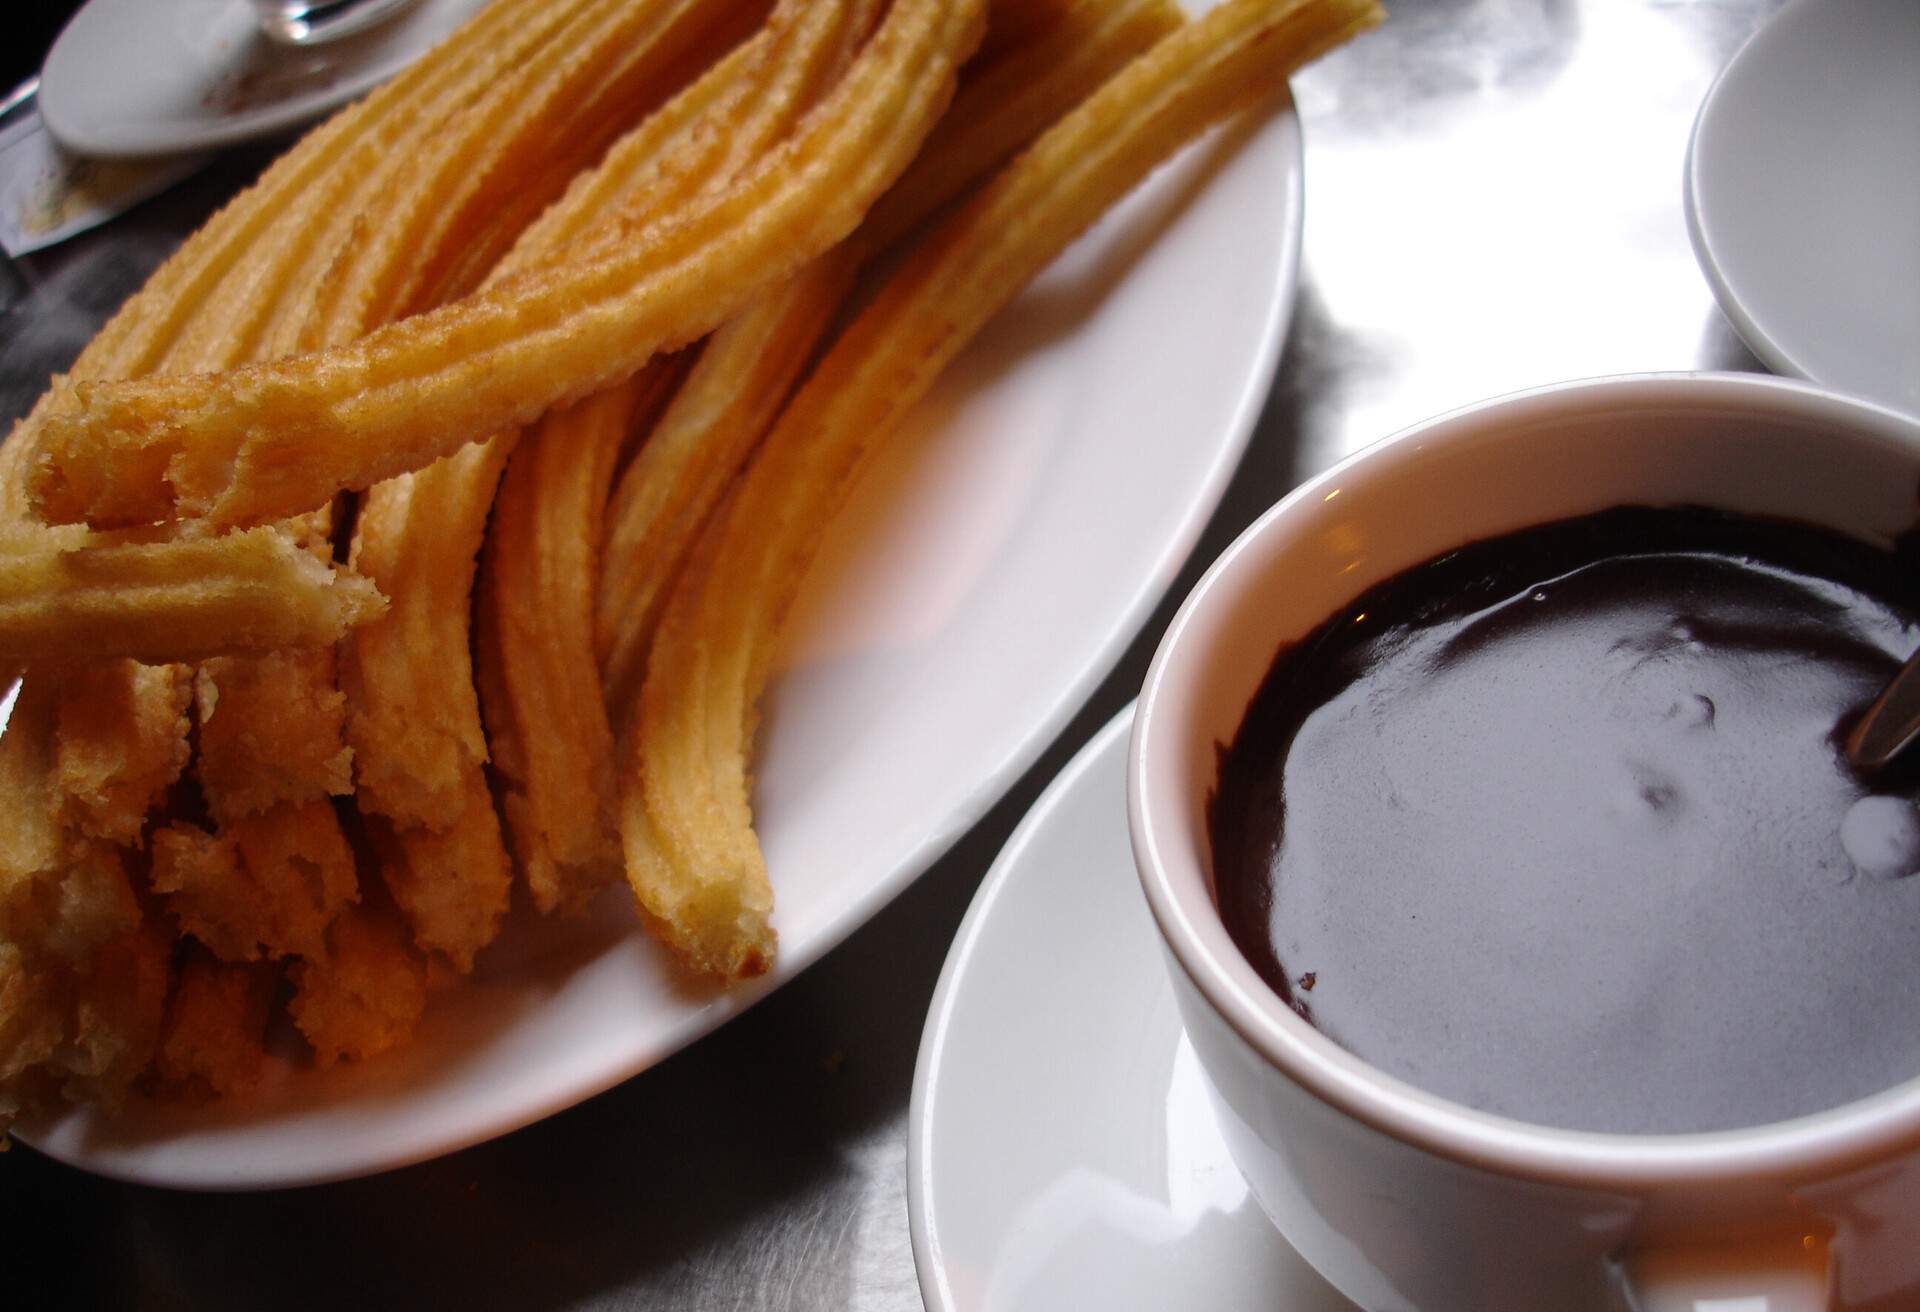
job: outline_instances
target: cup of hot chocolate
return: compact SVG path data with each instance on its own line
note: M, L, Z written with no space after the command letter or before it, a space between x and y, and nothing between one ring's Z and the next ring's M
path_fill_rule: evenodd
M1920 420L1797 382L1749 375L1655 375L1567 383L1477 404L1389 437L1303 485L1248 529L1198 583L1161 642L1135 713L1127 789L1134 853L1187 1031L1236 1162L1276 1227L1335 1286L1366 1309L1776 1312L1920 1307L1920 763L1865 777L1844 761L1844 730L1920 639Z

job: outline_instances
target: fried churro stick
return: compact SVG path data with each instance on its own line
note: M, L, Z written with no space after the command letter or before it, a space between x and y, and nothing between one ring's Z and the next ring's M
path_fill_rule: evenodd
M613 740L592 655L592 605L601 520L616 461L633 432L647 428L682 372L657 364L643 371L639 386L615 387L550 416L516 449L496 499L486 545L478 607L478 673L504 818L534 903L542 912L578 905L590 891L619 879L621 857L613 813Z
M667 586L677 575L701 527L770 424L846 293L856 266L852 251L834 251L762 298L712 336L683 387L622 476L611 503L595 608L593 652L607 706L615 711L630 706L644 672L646 652ZM559 635L533 633L529 637L553 643Z
M385 609L385 601L367 580L323 565L276 528L263 527L209 539L148 541L142 532L89 536L84 548L62 549L66 534L0 534L0 662L66 661L76 652L123 655L151 663L167 663L227 653L330 644Z
M246 1096L259 1086L265 1062L265 1033L274 994L282 977L279 967L269 964L238 964L219 961L201 949L191 948L178 969L164 1016L152 1073L158 1089L168 1097L193 1100Z
M505 253L525 224L560 194L574 175L600 158L610 143L681 86L690 68L706 64L749 33L764 5L722 3L718 0L665 0L636 6L628 0L589 10L579 35L567 31L536 57L508 70L458 122L457 130L439 133L403 164L361 236L324 280L297 343L302 350L350 342L374 327L439 304L450 264L476 261L483 272Z
M284 802L303 802L352 792L352 755L343 738L345 695L336 687L332 649L311 652L288 650L250 658L216 658L201 665L193 681L200 733L196 773L212 814L220 821L255 813Z
M414 941L424 950L438 952L463 973L471 970L476 953L494 938L507 908L512 873L493 800L483 776L475 772L464 776L465 789L452 823L443 830L388 826L375 817L368 817L368 829L386 886L411 927Z
M507 821L534 903L543 911L579 905L591 891L617 878L621 859L613 812L613 740L593 653L593 607L601 522L617 457L644 413L648 424L680 375L650 368L629 382L553 412L531 429L508 468L489 532L486 575L481 592L477 673ZM760 78L719 71L740 81L738 124L731 133L688 131L697 121L679 112L666 113L664 131L684 133L684 143L652 160L624 203L632 207L644 196L661 212L699 183L683 156L703 157L709 186L723 184L771 146L842 75L871 29L875 6L812 4L779 10L763 59L773 67ZM700 117L728 117L722 95Z
M288 972L295 991L288 1010L323 1065L371 1057L405 1040L412 1032L426 1004L426 962L408 940L406 925L388 908L361 905L338 917L328 933L325 954L293 963Z
M710 511L757 443L828 325L869 242L864 226L852 240L762 296L710 339L684 388L623 476L599 596L593 598L594 552L613 446L588 405L547 415L516 454L496 509L480 611L479 676L495 760L506 780L502 806L537 907L577 905L617 867L618 840L612 819L612 731L608 713L594 693L596 665L615 664L604 706L630 705L660 600ZM913 194L893 212L910 223L955 194L1129 58L1180 22L1178 10L1152 0L1083 0L1030 45L1040 56L1002 59L971 79L911 172ZM972 121L965 134L946 130L958 114Z
M388 881L423 941L463 963L492 935L505 904L509 866L486 847L500 838L497 822L467 825L455 841L433 837L459 827L484 793L480 770L488 754L468 660L473 569L501 471L520 433L513 429L412 474L379 485L368 495L356 533L353 560L395 600L392 618L356 633L345 666L362 807L395 820ZM872 20L869 4L787 0L760 36L712 70L624 140L526 235L495 277L544 265L611 213L662 213L689 195L725 184L778 137L866 36ZM537 901L570 901L535 829L517 829ZM525 818L514 783L523 754L507 742L503 756L510 818ZM601 873L600 863L567 853L567 869ZM647 389L651 370L621 388ZM462 895L458 880L474 881Z
M194 935L219 959L239 962L324 952L324 932L335 917L359 896L353 855L329 802L317 800L230 819L216 836L182 821L154 833L151 884L185 931Z
M49 956L81 966L96 948L135 929L141 916L120 852L114 845L70 832L63 821L63 800L59 787L59 689L57 681L32 671L17 695L4 737L0 737L0 793L9 803L0 809L0 942L10 942L34 956Z
M909 259L832 349L780 418L668 605L640 699L622 804L622 832L630 879L643 909L695 967L731 978L763 972L775 951L766 868L751 826L747 764L756 711L779 626L821 531L874 449L976 330L1072 239L1183 141L1283 79L1290 70L1378 20L1372 0L1230 0L1145 53L1041 138Z
M854 250L832 254L713 334L684 389L626 472L613 496L596 613L596 649L608 706L620 722L634 702L663 599L721 495L759 441L824 332L855 261L927 218L1089 94L1130 59L1179 26L1183 16L1168 0L1077 0L1055 13L1036 14L1030 6L1001 2L992 12L990 40L1009 10L1024 38L968 72L953 106L907 173L879 202L849 243Z
M65 824L79 833L122 846L140 846L148 813L180 776L189 758L187 711L191 700L191 670L183 665L145 666L122 658L67 672L60 686L57 761L59 791L63 798Z
M955 70L980 36L983 0L897 0L879 32L803 128L728 190L702 197L670 221L632 229L633 241L609 243L596 258L514 276L453 305L412 317L333 350L206 377L69 385L72 405L54 404L45 418L33 490L49 519L109 525L201 516L222 525L260 522L317 507L336 493L426 465L481 435L529 422L554 405L581 398L635 372L653 354L691 341L733 315L761 288L789 275L850 232L874 197L902 171L952 94Z

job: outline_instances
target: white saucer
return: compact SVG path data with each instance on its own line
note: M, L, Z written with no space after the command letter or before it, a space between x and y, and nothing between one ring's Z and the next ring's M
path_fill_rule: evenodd
M1920 412L1920 4L1912 0L1796 0L1773 18L1736 53L1705 99L1695 126L1686 169L1686 210L1695 253L1727 317L1757 356L1773 369L1912 412Z
M1123 782L1130 709L1111 722L1055 780L1014 835L983 883L959 931L934 997L919 1056L910 1114L908 1195L912 1241L923 1297L930 1312L1018 1312L1089 1306L1113 1312L1190 1306L1216 1312L1351 1312L1352 1305L1326 1285L1269 1224L1253 1200L1218 1134L1202 1077L1178 1019L1157 940L1134 874L1127 836Z
M75 153L101 157L145 156L228 145L272 134L306 123L391 77L475 12L485 0L420 0L392 18L361 33L302 49L276 44L259 31L247 0L89 0L58 37L41 72L38 108L49 131L59 143Z

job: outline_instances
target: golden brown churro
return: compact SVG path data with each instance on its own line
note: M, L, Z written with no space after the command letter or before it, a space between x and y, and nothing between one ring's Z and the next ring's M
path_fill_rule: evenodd
M600 524L615 463L635 429L643 429L679 380L680 371L655 364L635 384L613 388L551 415L516 449L495 503L479 595L478 674L504 818L533 902L542 912L578 905L592 891L619 878L622 857L613 816L613 740L592 655L592 594Z
M593 617L601 522L615 463L636 423L650 421L680 376L657 363L631 381L550 413L528 431L506 473L489 532L488 568L481 594L477 674L502 791L502 808L536 906L546 911L579 904L592 890L618 877L621 857L613 816L613 738L594 658ZM874 4L825 4L813 1L776 10L764 59L769 68L742 79L731 118L715 108L689 123L680 144L649 161L622 202L631 213L645 203L665 214L675 198L723 185L775 143L842 75L871 31ZM705 120L722 118L721 131Z
M125 847L139 846L148 814L179 777L189 758L187 712L191 702L191 671L184 665L148 666L118 658L71 670L60 683L57 739L57 773L63 823L80 834Z
M719 498L756 446L824 333L859 258L880 249L942 207L1183 20L1168 0L1078 0L1055 13L1038 13L1017 2L994 7L989 38L1010 10L1024 37L978 67L969 66L953 106L905 176L879 200L846 249L830 254L786 284L770 291L710 338L686 385L619 482L610 511L596 614L596 647L609 709L622 719L636 698L661 604Z
M328 568L274 527L262 527L217 538L152 542L139 530L107 536L92 535L83 549L47 551L43 537L0 534L0 661L61 661L77 651L121 654L156 664L231 653L330 644L385 609L385 601L367 580Z
M607 706L617 713L632 704L665 589L679 571L702 525L754 449L812 354L852 280L855 264L850 252L837 249L764 296L710 338L686 382L622 476L609 508L594 627L594 644Z
M49 519L109 525L203 516L220 525L255 523L312 509L337 493L423 466L481 435L519 424L630 375L654 353L690 342L732 316L758 289L784 278L850 232L874 197L902 170L951 96L955 70L980 36L983 0L899 0L851 70L796 134L725 192L698 198L670 223L652 223L591 259L517 275L457 303L387 326L341 348L205 377L68 385L72 405L55 402L44 419L33 488Z
M667 606L640 698L622 802L622 832L630 880L642 906L690 960L712 972L738 977L763 971L772 956L771 891L751 823L747 763L756 710L780 623L820 534L872 452L974 332L1077 234L1180 144L1259 93L1278 87L1292 68L1378 20L1372 0L1230 0L1140 57L1042 137L908 260L836 343L780 418Z
M263 1039L281 972L277 966L261 963L239 964L219 961L198 947L188 945L168 1000L152 1071L156 1084L171 1097L194 1100L248 1095L259 1084L266 1056Z
M224 961L248 961L275 957L323 955L327 925L358 895L353 856L328 801L316 800L229 819L217 836L181 821L153 834L151 886L183 928Z
M498 916L472 915L476 905L504 910L508 863L485 844L500 831L490 822L445 838L472 811L488 749L467 671L472 570L503 463L520 435L513 430L373 490L363 510L352 559L394 599L395 618L358 632L350 646L351 733L359 756L362 805L393 819L396 895L419 934L465 962L498 925ZM553 261L557 244L578 238L610 214L663 213L690 194L725 184L788 127L813 91L848 59L873 20L867 4L787 0L758 39L721 63L624 140L525 236L495 277ZM504 700L493 743L535 903L544 907L577 900L583 889L617 867L617 846L607 817L602 858L588 860L582 840L562 838L559 864L543 862L550 845L527 811L519 781L528 756L514 740ZM641 390L678 376L649 370L621 387ZM434 873L449 887L429 894L422 881ZM467 898L451 893L461 878L478 885ZM597 686L581 689L599 715Z
M390 1048L411 1034L426 1003L426 962L409 941L405 925L388 907L359 905L336 918L329 931L325 954L295 962L287 971L295 990L288 1011L322 1064L368 1057Z

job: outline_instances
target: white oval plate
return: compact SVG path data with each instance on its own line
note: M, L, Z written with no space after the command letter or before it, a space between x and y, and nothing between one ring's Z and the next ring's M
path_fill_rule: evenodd
M56 39L41 73L37 108L54 139L75 153L104 157L135 157L219 147L274 134L311 121L397 73L474 13L485 0L422 0L366 31L302 49L277 45L259 32L248 0L89 0Z
M1920 4L1912 0L1799 0L1776 15L1737 52L1707 95L1696 122L1686 168L1685 207L1696 256L1731 324L1770 368L1912 412L1920 412Z
M835 524L793 617L788 654L765 711L755 808L776 894L780 957L768 977L727 993L685 979L636 926L629 899L616 891L585 922L516 924L465 983L434 996L417 1042L389 1059L319 1074L282 1062L267 1096L254 1106L186 1109L135 1101L117 1122L85 1110L21 1128L20 1137L47 1153L112 1177L192 1188L260 1188L341 1178L407 1164L509 1131L588 1097L660 1061L802 971L908 885L1019 777L1116 661L1184 562L1239 459L1270 383L1292 302L1301 219L1301 144L1290 109L1256 124L1236 124L1195 144L1067 251L953 367Z
M1054 781L1012 837L972 902L937 986L917 1065L909 1123L908 1194L911 1234L922 1294L929 1312L1045 1312L1077 1306L1123 1312L1195 1307L1222 1312L1350 1312L1352 1308L1275 1231L1253 1199L1216 1127L1205 1080L1181 1028L1160 945L1139 887L1128 839L1124 778L1130 709L1111 722Z

